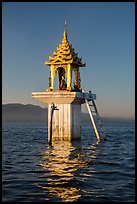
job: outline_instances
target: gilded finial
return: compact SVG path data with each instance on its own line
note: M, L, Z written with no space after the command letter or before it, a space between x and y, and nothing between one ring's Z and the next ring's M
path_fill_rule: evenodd
M65 19L64 30L64 37L67 36L67 24Z
M67 32L67 24L65 19L64 30L65 31Z

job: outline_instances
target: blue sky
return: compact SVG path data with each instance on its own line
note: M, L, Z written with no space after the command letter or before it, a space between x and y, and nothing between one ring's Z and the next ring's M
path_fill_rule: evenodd
M82 86L86 91L90 91L97 94L97 98L96 102L101 116L117 117L134 118L135 106L135 3L131 2L108 2L96 2L41 2L22 2L24 3L16 2L2 3L2 91L2 99L3 103L12 103L16 102L26 104L30 103L44 107L46 105L31 98L31 92L42 91L48 87L49 67L43 64L43 60L48 60L48 56L53 52L62 40L64 28L64 21L67 20L68 39L85 63L86 67L80 69L81 74ZM86 111L85 106L81 110Z

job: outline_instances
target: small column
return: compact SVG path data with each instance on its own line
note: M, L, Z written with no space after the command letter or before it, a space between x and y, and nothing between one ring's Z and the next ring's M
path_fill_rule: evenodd
M51 65L51 84L50 89L54 90L52 89L54 89L54 84L55 72L54 65Z
M68 64L67 67L67 90L71 90L71 86L72 74L71 64Z
M78 90L80 89L80 78L79 67L75 68L74 67L74 71L75 81L74 88Z

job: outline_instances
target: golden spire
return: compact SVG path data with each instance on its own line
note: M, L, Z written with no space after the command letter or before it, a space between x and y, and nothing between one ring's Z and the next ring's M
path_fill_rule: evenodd
M65 19L64 29L64 33L63 37L62 42L57 48L55 52L53 52L53 57L49 57L49 60L50 62L45 61L44 64L46 64L50 66L52 64L53 66L53 64L55 65L60 64L58 65L63 64L73 64L79 67L83 67L86 65L82 63L82 59L78 57L78 54L74 52L74 48L73 50L72 45L70 45L68 40L67 37L67 26L66 21Z

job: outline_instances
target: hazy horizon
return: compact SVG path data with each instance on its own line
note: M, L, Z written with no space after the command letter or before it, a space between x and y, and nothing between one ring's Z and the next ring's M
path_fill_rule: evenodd
M67 22L68 38L70 43L86 65L86 68L80 68L82 88L88 92L90 90L97 95L96 103L101 117L124 118L135 118L135 2L130 2L55 2L2 2L2 78L2 104L15 103L39 105L41 107L47 107L47 104L35 100L31 98L31 92L44 91L48 86L48 78L50 69L42 63L49 58L47 56L52 56L52 52L55 51L57 46L62 41L65 18ZM82 111L87 112L86 106L82 104ZM56 78L56 87L58 82Z
M131 117L120 117L116 116L118 117L110 116L102 116L100 117L104 118L108 119L106 118L115 119L124 119L129 120L127 119L131 120L135 120L135 118L133 117L129 118ZM42 108L47 108L48 110L48 105L44 104L46 105L44 106L43 107L37 104L38 105L36 105L29 103L24 104L22 103L4 103L1 105L11 105L16 104L27 105L31 105L38 106ZM88 111L83 110L83 107L81 110L82 113L87 113L88 115Z

